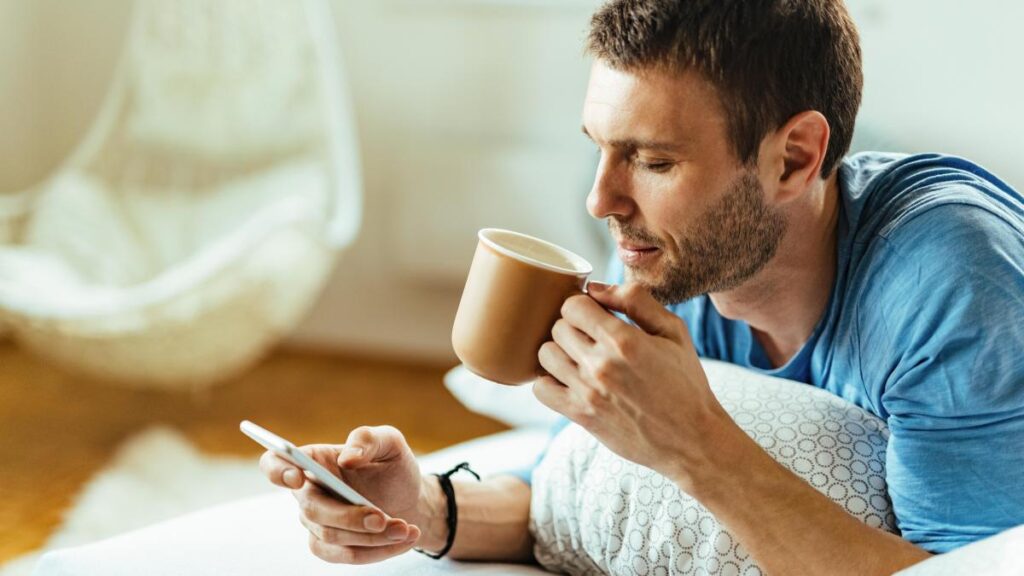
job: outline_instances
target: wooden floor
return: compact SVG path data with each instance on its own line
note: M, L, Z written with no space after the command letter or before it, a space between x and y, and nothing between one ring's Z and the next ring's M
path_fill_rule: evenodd
M278 351L250 373L202 393L171 393L135 390L86 380L63 372L24 353L10 343L0 342L0 563L42 545L86 480L105 464L113 449L127 437L156 422L176 427L207 453L253 456L255 460L261 449L237 431L239 420L251 419L301 444L318 441L343 442L349 430L361 424L391 424L403 431L415 452L431 451L463 440L503 430L503 425L467 411L444 389L441 379L446 367L405 364L399 362L289 350Z

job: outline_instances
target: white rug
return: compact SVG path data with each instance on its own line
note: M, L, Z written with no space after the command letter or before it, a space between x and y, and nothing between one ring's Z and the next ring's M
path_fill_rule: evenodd
M200 453L179 433L166 427L152 427L132 437L120 447L108 465L88 482L65 517L64 523L52 536L41 550L5 564L0 570L0 576L29 576L39 555L46 550L88 543L219 503L267 492L274 489L258 471L257 460L210 456Z

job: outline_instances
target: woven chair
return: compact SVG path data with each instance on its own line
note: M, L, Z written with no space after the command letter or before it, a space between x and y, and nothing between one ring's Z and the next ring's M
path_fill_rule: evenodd
M362 199L355 128L334 34L334 22L325 0L140 0L134 7L126 46L102 109L82 142L56 172L32 190L0 195L0 324L21 344L55 363L104 380L164 388L201 387L240 372L293 329L311 306L331 271L336 252L352 242L360 226Z

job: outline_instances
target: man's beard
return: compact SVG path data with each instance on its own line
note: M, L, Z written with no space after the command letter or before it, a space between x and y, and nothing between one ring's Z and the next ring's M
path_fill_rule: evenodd
M644 285L658 301L665 305L685 301L702 294L725 291L737 287L761 270L775 254L787 228L787 222L779 210L766 204L762 187L754 171L748 170L733 181L725 195L705 212L678 240L674 250L662 240L644 230L610 217L608 226L618 238L661 248L662 253L657 262L661 269L650 270L625 268L627 279ZM653 278L646 277L648 272L658 275Z

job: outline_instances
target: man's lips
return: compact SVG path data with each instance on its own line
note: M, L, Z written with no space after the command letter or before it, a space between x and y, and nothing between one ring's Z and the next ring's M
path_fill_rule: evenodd
M640 251L656 249L656 246L650 246L637 244L625 243L619 243L618 245L620 249L632 251Z
M658 247L633 244L622 244L620 243L618 247L619 257L624 263L631 264L638 264L653 257L659 251Z

